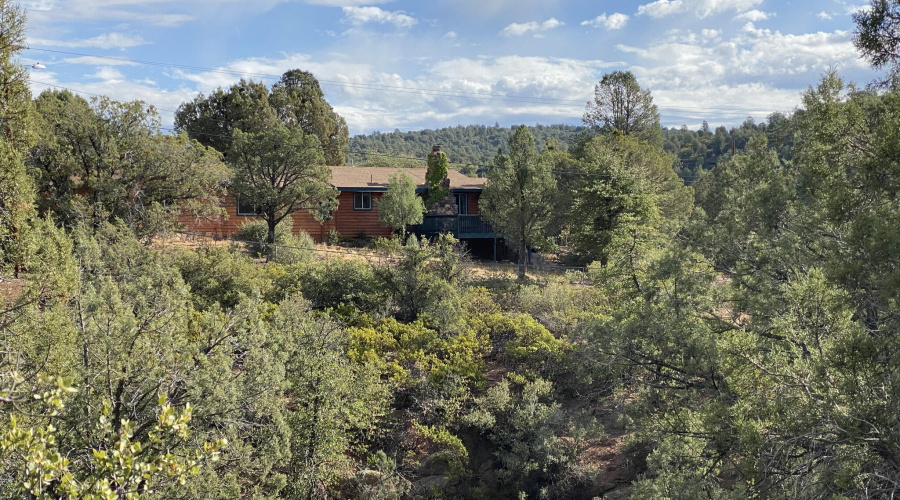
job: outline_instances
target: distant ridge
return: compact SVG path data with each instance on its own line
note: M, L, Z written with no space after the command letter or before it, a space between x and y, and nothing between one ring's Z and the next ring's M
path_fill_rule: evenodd
M505 151L513 131L512 127L495 126L475 125L449 127L435 130L380 132L352 137L349 145L350 151L349 160L356 164L398 166L409 166L416 161L405 158L420 158L424 161L425 156L434 144L440 144L449 157L453 168L460 169L466 165L489 165L500 147ZM566 149L572 136L585 128L581 126L559 124L528 126L541 150L549 138L558 140L562 149ZM386 156L379 156L370 153L381 153Z

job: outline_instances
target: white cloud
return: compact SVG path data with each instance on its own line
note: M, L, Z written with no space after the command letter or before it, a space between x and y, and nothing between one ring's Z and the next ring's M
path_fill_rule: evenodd
M597 28L602 27L606 28L608 30L616 30L624 28L629 19L628 15L620 13L614 13L608 16L604 13L591 20L586 20L581 23L582 26L589 26Z
M718 39L721 36L722 32L721 30L709 29L702 29L701 32L701 36L704 41L709 41Z
M850 15L862 11L867 11L871 9L871 4L850 4L843 2L841 2L845 10L845 14Z
M41 3L41 9L28 10L28 20L33 25L46 25L63 22L77 22L88 21L92 22L109 21L131 22L146 25L151 25L167 27L175 27L195 19L193 15L178 13L141 12L135 9L139 5L167 2L176 3L171 0L147 0L143 2L132 2L128 0L82 0L63 3L59 5L53 1L46 1Z
M345 55L331 53L327 58L302 54L292 54L280 59L250 59L233 62L219 70L244 72L254 75L273 75L268 84L286 69L301 67L314 73L321 83L329 101L347 121L352 134L380 130L433 128L461 123L493 122L504 116L522 117L527 115L555 123L580 117L600 74L607 68L623 64L591 60L519 56L459 58L444 60L428 60L418 75L404 76L386 71L379 62L361 63L345 61ZM226 87L236 82L241 76L221 72L189 73L181 71L174 75L205 93L218 86Z
M29 83L34 96L45 90L57 90L65 88L89 100L95 95L105 95L117 100L128 101L140 100L153 105L160 109L160 113L164 126L171 126L173 119L172 111L176 110L181 103L193 99L197 94L195 90L187 88L180 88L172 90L166 90L146 82L138 82L115 78L96 81L60 81L53 72L42 72L38 79L31 78ZM94 76L99 78L105 74L99 71ZM106 72L106 76L116 76Z
M824 20L832 20L833 16L827 12L823 11L822 11L818 13L817 17Z
M647 64L646 76L655 86L668 87L704 87L774 79L795 79L804 81L803 86L831 67L847 68L865 68L865 63L860 60L853 46L850 32L839 31L828 33L821 32L797 35L756 28L748 22L739 33L729 39L717 41L709 45L700 45L693 36L672 35L666 40L654 41L645 48L620 45L619 49L636 55Z
M80 56L82 57L67 58L62 61L71 64L77 64L101 66L135 66L139 63L124 59L117 59L94 56Z
M743 20L747 21L756 22L769 19L774 16L774 14L755 9L738 15L733 19L738 20Z
M390 2L394 0L306 0L307 4L335 7L341 7L362 6L376 4L382 4Z
M454 31L449 31L443 35L443 38L447 39L454 40L457 38L457 33Z
M22 6L28 11L43 11L52 10L55 6L56 2L53 0L31 0L22 2Z
M118 70L114 68L105 66L98 68L97 72L92 75L87 75L88 78L92 78L101 80L109 82L116 82L124 80L124 75Z
M29 45L80 48L88 47L105 49L116 48L125 48L149 44L150 42L137 35L130 35L119 33L107 33L92 38L84 39L56 40L37 38L28 38Z
M521 36L531 32L542 32L557 28L565 24L555 18L551 18L541 23L535 22L535 21L524 23L513 23L505 27L500 33L503 36Z
M789 112L797 106L802 89L780 89L764 83L753 83L725 84L697 87L683 86L676 88L653 88L654 103L659 106L663 126L678 126L686 123L692 128L697 128L700 122L707 120L712 127L718 124L735 125L750 117L759 122L765 120L773 111Z
M345 15L345 22L357 26L368 23L391 24L399 28L407 28L417 24L417 20L401 11L392 12L383 10L377 7L369 6L364 7L343 7L343 11Z
M638 6L638 15L648 15L655 18L660 18L675 14L692 13L701 18L731 10L743 12L762 3L764 0L656 0L658 1Z

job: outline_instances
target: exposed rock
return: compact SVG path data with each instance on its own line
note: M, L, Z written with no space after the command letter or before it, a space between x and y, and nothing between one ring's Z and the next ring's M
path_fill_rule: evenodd
M427 211L428 215L457 215L458 209L455 196L452 194L448 194L448 196L429 205ZM445 190L449 193L450 179L446 177L441 181L441 188Z

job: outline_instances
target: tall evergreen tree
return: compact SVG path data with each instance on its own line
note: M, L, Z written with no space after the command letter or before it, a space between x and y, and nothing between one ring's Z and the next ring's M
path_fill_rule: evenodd
M29 218L33 213L34 189L24 163L24 156L31 139L31 130L28 123L31 106L31 98L25 69L15 58L19 52L25 48L25 15L21 8L8 0L0 0L0 135L0 204L0 265L12 264L16 277L20 273L23 263L26 244L22 233Z
M548 244L547 233L557 191L556 183L545 157L538 154L533 137L525 125L518 127L509 143L509 155L498 155L494 166L487 174L488 181L481 198L484 217L518 247L518 275L521 280L525 277L528 247L542 248Z
M336 113L325 99L324 94L318 81L311 72L294 69L284 73L279 81L273 86L269 95L269 102L281 122L288 126L298 126L307 134L316 135L323 149L326 165L341 165L344 161L344 151L349 141L348 127L343 117Z
M857 26L854 43L863 56L876 68L888 67L892 76L897 77L900 70L900 29L900 0L870 0L869 8L860 10L852 15Z
M232 144L236 129L246 133L260 133L277 122L289 128L297 128L307 134L316 136L323 151L326 165L341 165L344 160L344 150L349 140L348 128L344 119L336 113L325 99L319 83L311 73L295 69L284 73L281 79L269 91L263 83L241 80L226 90L219 87L208 96L201 94L192 101L181 104L175 116L176 129L186 131L189 136L205 145L211 146L227 156Z
M239 197L254 207L254 211L266 221L268 228L268 244L275 244L275 226L295 211L306 210L316 214L322 205L333 206L333 201L337 196L336 190L329 185L331 173L326 166L320 145L315 135L305 133L299 128L291 128L277 123L258 133L247 133L237 130L228 156L228 161L234 172L232 191Z

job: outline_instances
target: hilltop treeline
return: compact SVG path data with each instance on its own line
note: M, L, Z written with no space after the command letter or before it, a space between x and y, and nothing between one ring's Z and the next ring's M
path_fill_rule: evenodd
M712 131L705 121L699 130L690 130L685 126L678 128L667 128L663 130L664 144L665 151L677 156L676 171L686 182L690 183L697 179L704 171L710 170L736 153L744 150L752 137L761 134L766 136L769 148L775 152L782 161L789 161L793 155L794 134L796 129L796 122L793 116L780 113L772 113L765 121L757 123L751 118L746 119L740 126L729 128L720 125Z
M489 168L498 150L505 150L516 127L470 125L444 128L435 130L379 132L354 136L350 140L347 161L362 165L422 166L426 155L436 143L450 156L453 168L469 173ZM794 126L790 115L775 113L759 124L750 117L737 127L718 126L712 129L705 123L699 130L690 130L686 127L663 129L664 150L677 156L676 172L690 184L705 170L709 170L732 155L733 151L742 151L752 136L760 132L765 133L771 145L783 159L790 160ZM557 140L561 149L568 150L586 138L586 126L560 125L537 125L528 127L540 149L544 148L549 139Z
M450 127L435 130L378 132L351 137L349 148L349 159L357 164L390 165L396 163L402 165L404 160L391 158L391 156L422 158L418 165L423 165L425 155L437 144L441 144L444 151L448 152L453 168L465 171L473 171L490 165L498 149L506 149L516 127L501 127L496 123L494 126L474 125ZM575 135L582 131L585 127L566 125L536 125L529 128L537 143L542 146L551 138L564 145L569 144ZM371 153L383 153L390 156L375 155Z

